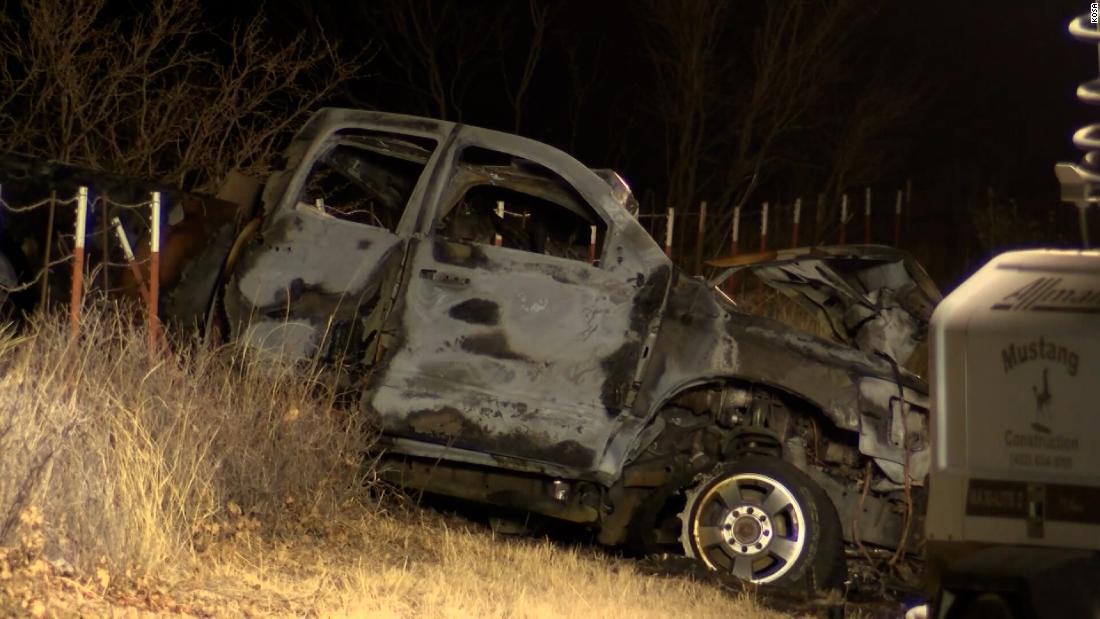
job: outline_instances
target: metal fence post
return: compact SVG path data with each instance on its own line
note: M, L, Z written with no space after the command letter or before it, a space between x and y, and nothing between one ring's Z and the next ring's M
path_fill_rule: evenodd
M870 186L865 189L864 229L864 244L870 244L871 240L871 220L872 198L872 191Z
M674 223L675 219L675 210L672 206L667 209L667 216L665 242L665 253L671 260L672 256Z
M705 229L707 205L707 201L701 201L699 208L699 219L697 231L697 235L695 253L695 273L702 273L703 269L703 248L705 237Z
M791 247L797 247L798 243L800 219L801 203L801 198L795 198L792 226Z
M739 251L739 226L741 210L741 206L736 206L734 209L731 234L731 255L734 256L738 255Z
M846 243L846 227L848 204L848 198L847 194L842 194L842 200L840 218L840 226L838 243L842 245Z
M764 202L762 206L761 232L760 247L760 252L765 252L767 244L768 220L769 202Z
M161 196L160 192L151 192L151 209L150 268L148 306L148 344L150 355L156 355L160 338L159 303L159 272Z
M73 262L71 281L70 308L70 336L74 339L78 336L80 327L80 312L83 294L83 283L84 253L86 229L87 198L88 192L87 187L81 186L78 190L75 229L75 236Z

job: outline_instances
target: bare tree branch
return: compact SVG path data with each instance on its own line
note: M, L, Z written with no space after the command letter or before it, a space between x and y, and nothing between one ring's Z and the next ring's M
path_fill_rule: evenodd
M287 136L317 104L332 95L359 72L366 51L345 59L325 37L301 34L287 44L276 44L266 37L263 16L236 26L228 40L221 41L202 23L199 0L154 0L143 15L125 19L105 13L105 0L23 0L21 23L0 15L0 147L172 183L194 178L198 189L213 189L233 167L255 175L265 174ZM226 50L225 58L211 50L218 44Z
M528 0L528 9L532 30L527 53L518 84L513 92L508 74L508 65L506 55L502 53L502 66L504 73L504 81L505 91L513 110L514 123L513 131L519 134L521 130L526 96L534 76L536 68L542 54L543 45L549 24L557 8L555 4L549 2L536 0ZM504 43L502 34L501 39L501 47L503 53Z

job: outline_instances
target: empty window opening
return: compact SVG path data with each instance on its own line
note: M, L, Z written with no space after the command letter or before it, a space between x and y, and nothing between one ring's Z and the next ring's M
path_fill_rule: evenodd
M299 207L313 207L328 215L341 219L381 228L394 232L435 147L434 140L364 131L348 131L337 134L334 142L314 164L305 182L299 202Z
M574 260L595 263L601 254L606 232L606 224L572 186L555 173L542 166L482 149L467 149L463 154L455 179L458 197L448 205L437 227L438 234L450 240L497 246Z

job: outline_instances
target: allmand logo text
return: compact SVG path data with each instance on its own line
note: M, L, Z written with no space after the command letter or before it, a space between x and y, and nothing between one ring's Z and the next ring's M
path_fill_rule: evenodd
M1039 277L1008 295L990 308L994 310L1079 313L1100 313L1100 289L1078 288L1064 285L1061 277Z

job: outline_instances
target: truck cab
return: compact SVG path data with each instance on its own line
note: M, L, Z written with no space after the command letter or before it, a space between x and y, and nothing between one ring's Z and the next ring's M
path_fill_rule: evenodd
M294 139L285 168L267 181L254 236L236 241L223 270L230 275L218 293L226 333L244 344L284 356L327 364L345 373L361 414L380 427L386 477L406 487L590 526L603 544L630 546L640 553L671 552L695 557L707 567L758 583L805 583L814 588L836 588L846 579L845 542L892 548L919 537L919 515L913 508L927 469L927 385L904 367L939 296L920 266L898 250L878 247L801 248L752 262L748 268L777 290L818 310L837 338L824 338L749 312L718 290L720 284L689 276L675 266L635 218L637 203L618 174L591 169L551 146L510 134L437 120L365 111L329 109L318 112Z

